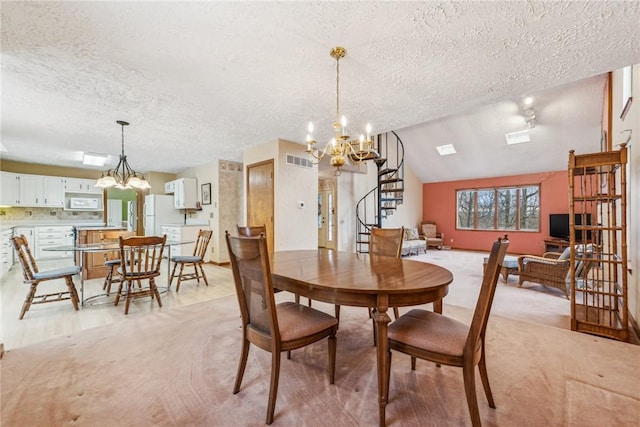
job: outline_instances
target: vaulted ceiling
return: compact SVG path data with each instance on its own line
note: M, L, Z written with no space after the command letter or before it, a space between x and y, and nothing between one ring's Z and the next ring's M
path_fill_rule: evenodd
M405 144L409 163L423 182L564 169L568 150L591 151L599 149L605 73L640 61L640 3L636 1L341 2L1 2L2 159L78 167L82 151L109 154L114 165L120 150L120 129L115 120L126 120L132 124L125 131L125 148L130 164L139 171L177 172L218 159L241 160L245 148L280 138L304 143L307 121L315 121L318 141L329 140L335 115L336 63L328 54L338 44L347 48L347 55L340 63L340 110L349 120L351 133L359 133L369 121L375 133L396 130ZM507 147L503 134L524 128L522 100L532 95L537 121L529 143ZM435 153L435 145L453 144L459 154L441 157Z

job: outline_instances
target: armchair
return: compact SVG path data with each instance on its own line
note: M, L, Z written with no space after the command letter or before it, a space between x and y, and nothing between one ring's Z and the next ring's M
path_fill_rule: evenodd
M570 254L571 247L567 247L562 253L550 252L543 253L543 256L527 255L522 255L518 257L518 264L519 284L520 288L524 282L527 281L559 289L563 292L568 300L570 297L570 271L571 267ZM576 263L575 272L577 279L585 280L591 268L596 263L588 257L584 257L582 252L581 252ZM588 248L585 254L589 255L591 251Z
M427 243L427 247L436 247L437 249L441 249L444 243L444 233L438 232L436 230L436 225L435 221L422 221L420 226L419 233L420 237L425 239Z

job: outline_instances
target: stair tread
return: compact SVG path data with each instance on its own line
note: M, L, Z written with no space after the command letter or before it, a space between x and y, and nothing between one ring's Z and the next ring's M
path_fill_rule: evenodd
M391 173L394 173L398 171L398 169L388 168L386 169L380 170L378 173L378 175L383 175Z
M396 183L405 181L401 178L390 178L388 179L380 180L380 184Z

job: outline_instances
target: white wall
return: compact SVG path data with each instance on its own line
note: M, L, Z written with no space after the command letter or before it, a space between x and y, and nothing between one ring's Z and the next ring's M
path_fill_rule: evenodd
M245 166L264 161L274 159L274 251L302 249L317 249L317 208L318 176L317 167L309 168L298 167L286 164L286 154L307 158L303 145L283 140L279 140L252 147L246 150L243 158ZM304 202L304 208L298 209L298 202ZM244 179L246 189L246 175ZM244 218L246 224L246 212Z
M622 109L622 70L614 71L612 77L612 133L610 137L613 144L613 148L617 149L617 144L625 140L627 133L621 131L628 129L632 130L631 139L628 146L629 164L627 179L627 220L628 234L627 245L629 268L631 272L628 277L629 310L636 323L640 323L640 269L640 156L640 64L633 66L633 101L624 121L620 120Z

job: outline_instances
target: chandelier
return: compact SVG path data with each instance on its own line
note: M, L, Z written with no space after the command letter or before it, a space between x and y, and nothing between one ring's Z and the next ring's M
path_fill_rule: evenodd
M149 189L151 186L141 173L134 171L129 165L124 150L124 126L128 126L130 123L123 121L117 121L118 124L121 125L122 133L121 154L119 160L119 162L115 168L105 171L97 181L95 185L96 187L107 188L114 187L118 189Z
M336 119L333 124L334 132L334 136L330 142L321 150L316 148L316 142L313 136L313 123L309 121L307 139L306 137L307 147L305 151L309 154L309 160L314 164L318 164L325 155L330 155L330 165L336 168L336 175L340 175L341 169L348 157L352 162L356 163L377 158L379 155L373 147L373 143L371 139L371 124L366 124L366 137L362 133L358 139L353 139L348 135L346 126L347 122L346 117L340 115L339 91L339 77L340 73L339 60L346 55L346 48L338 46L330 50L330 56L336 60L336 68L337 72L336 83Z

